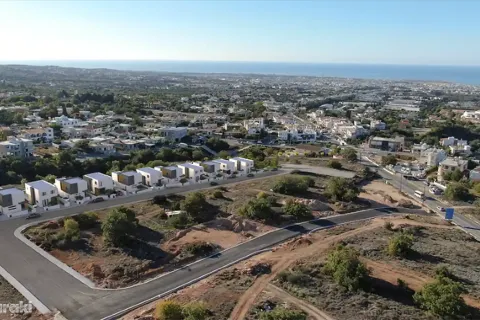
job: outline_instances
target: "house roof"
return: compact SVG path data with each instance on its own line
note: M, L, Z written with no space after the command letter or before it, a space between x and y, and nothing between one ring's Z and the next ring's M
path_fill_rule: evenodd
M1 195L18 194L22 194L23 196L24 192L22 190L15 188L10 188L6 189L0 189L0 193Z
M46 181L42 180L37 180L39 181L35 181L26 183L24 184L27 185L35 189L40 190L47 190L56 189L56 187L52 184Z
M211 161L215 162L220 163L228 165L231 165L232 163L233 162L223 159L216 159Z
M136 168L137 172L142 172L150 174L158 174L159 172L159 171L154 169L150 167L146 167L137 169Z
M92 179L97 180L112 179L111 177L105 174L98 172L94 172L96 173L91 173L84 175L84 177L88 177Z
M74 178L61 178L56 180L63 181L64 181L71 184L72 183L77 183L85 181L81 178L77 177L72 177Z
M181 166L186 168L197 169L203 169L203 167L201 167L201 166L189 163L183 163L185 164L180 164L177 166Z

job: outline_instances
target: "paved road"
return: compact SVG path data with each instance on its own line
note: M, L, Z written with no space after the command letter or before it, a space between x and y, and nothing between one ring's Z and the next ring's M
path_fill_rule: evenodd
M426 186L419 182L415 182L402 178L400 174L393 175L379 167L378 174L383 178L389 181L390 184L415 198L414 194L415 190L419 190L423 192ZM480 223L464 215L457 213L454 214L453 222L455 223L473 236L480 241ZM424 202L425 205L436 213L441 214L437 208L438 207L445 207L445 204L440 201L435 197L426 193L427 198Z
M344 170L338 170L330 168L317 166L318 167L301 164L293 164L287 163L289 164L282 164L282 169L291 170L297 170L315 173L317 174L324 175L340 177L348 178L352 178L355 176L355 172Z

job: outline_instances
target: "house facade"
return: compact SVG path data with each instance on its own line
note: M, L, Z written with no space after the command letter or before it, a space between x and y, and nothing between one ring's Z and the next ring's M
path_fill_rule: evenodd
M156 186L160 184L162 179L162 172L149 167L145 167L145 168L136 169L136 170L141 176L141 183L147 186L151 187Z
M59 197L66 198L70 200L75 200L77 199L82 200L86 197L87 187L87 181L80 178L77 177L73 178L59 178L55 179L55 185L58 191Z
M10 157L23 158L29 158L33 156L34 148L33 141L29 139L21 138L10 137L9 140L0 142L0 158Z
M114 186L122 190L124 190L128 192L132 192L136 190L138 185L141 183L142 179L142 175L139 173L135 171L128 171L124 172L112 172L112 177L114 184Z
M42 207L47 210L57 208L59 207L58 202L58 190L54 185L43 180L39 180L37 181L25 183L25 191L27 200L31 205L35 205L39 207Z
M7 189L0 189L0 214L10 217L26 214L28 213L28 209L26 203L25 192L16 188L9 188Z
M198 182L199 181L201 176L204 172L204 168L201 166L189 163L185 163L183 164L179 164L178 167L182 170L182 174L188 179L192 181Z
M250 173L254 166L254 161L249 159L239 157L235 157L230 159L229 160L229 161L234 163L236 172L237 171L242 171L245 173Z
M226 173L230 173L234 171L235 171L235 163L224 159L216 159L211 161L215 162L219 164L219 169L222 171Z
M87 191L92 194L97 196L102 195L106 195L114 191L114 186L113 181L111 177L105 174L98 172L92 173L84 175L83 178L87 183Z

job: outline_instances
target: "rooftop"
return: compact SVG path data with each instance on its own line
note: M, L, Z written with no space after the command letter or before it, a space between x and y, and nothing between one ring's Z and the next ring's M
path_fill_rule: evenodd
M23 194L25 193L21 190L16 188L9 188L7 189L0 189L0 193L1 195L16 194Z
M38 180L36 181L25 183L25 185L27 185L35 189L42 190L47 190L56 189L56 187L52 184L46 181L42 180Z
M84 175L84 177L88 177L95 180L111 179L111 177L105 174L98 172L94 172L96 173L91 173Z

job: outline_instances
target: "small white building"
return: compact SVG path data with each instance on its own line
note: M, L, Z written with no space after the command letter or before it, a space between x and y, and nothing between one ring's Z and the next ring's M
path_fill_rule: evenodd
M105 174L98 172L92 173L84 175L83 178L87 183L87 188L88 192L92 194L97 196L102 195L106 195L114 191L114 186L113 181L111 177Z
M466 140L458 139L454 137L447 137L449 138L444 138L440 140L440 145L445 147L456 146L463 146L468 145L468 142Z
M204 168L201 166L190 163L186 163L182 164L179 164L178 167L182 170L182 174L188 179L192 181L198 182L200 180L200 176L205 173L204 172Z
M443 177L446 172L458 170L464 173L467 169L468 163L468 161L463 159L457 158L446 158L446 159L441 162L440 162L437 173L437 180L441 182L445 179Z
M200 165L204 168L204 173L208 174L211 176L215 175L219 172L220 168L220 163L213 161L205 161L201 163L195 163L193 164Z
M156 186L160 184L162 179L162 172L149 167L145 167L145 168L136 169L136 170L141 176L141 183L147 186L151 187Z
M254 166L254 161L249 159L239 157L235 157L228 160L232 162L233 162L235 166L235 170L238 171L242 171L245 173L249 173Z
M431 149L431 150L427 155L427 166L429 167L433 167L437 166L443 161L447 158L447 153L442 149Z
M55 179L55 185L58 191L59 196L73 201L78 200L82 200L86 197L87 185L87 181L78 177L73 178L59 178Z
M28 213L28 209L26 203L25 193L21 190L15 188L1 189L0 187L0 214L2 214L9 217L16 216Z
M165 183L167 184L173 182L177 182L180 180L183 173L182 169L176 166L156 166L158 167L153 168L161 173Z
M386 123L380 120L372 120L370 123L370 129L373 130L385 130L386 128Z
M219 169L223 171L223 172L230 173L234 171L235 171L235 163L224 159L216 159L211 161L218 163L219 163Z
M71 118L68 117L64 115L57 117L55 117L51 122L58 125L62 127L77 126L81 124L81 122L79 119Z
M114 182L114 186L122 190L124 190L128 192L132 192L136 190L138 185L142 182L142 175L139 173L135 171L130 171L122 172L118 171L116 172L112 172L112 178Z
M187 135L187 128L185 127L163 127L165 128L160 128L158 131L160 136L169 141L178 142L184 137Z
M45 210L59 208L58 199L58 191L55 185L43 180L39 180L37 181L25 183L25 191L28 201L31 205L35 205L39 207L43 207Z
M306 143L315 142L317 138L317 134L315 130L308 129L304 130L297 129L294 129L290 130L283 130L278 132L278 136L279 140L297 142Z
M478 167L471 170L470 169L469 178L472 182L473 181L477 182L480 181L480 167Z

